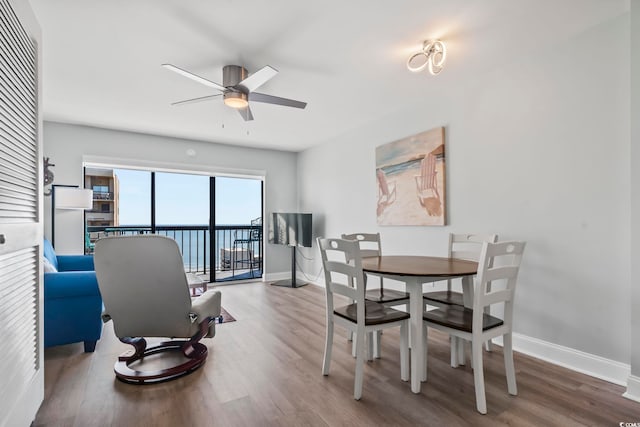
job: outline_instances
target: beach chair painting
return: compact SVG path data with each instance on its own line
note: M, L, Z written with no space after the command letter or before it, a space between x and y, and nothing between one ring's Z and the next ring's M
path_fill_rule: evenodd
M376 147L377 214L377 224L382 225L412 225L441 226L446 224L445 151L443 126Z
M396 195L396 187L395 182L388 182L385 174L382 169L377 169L376 173L378 185L378 194L377 211L378 215L389 205L395 201Z

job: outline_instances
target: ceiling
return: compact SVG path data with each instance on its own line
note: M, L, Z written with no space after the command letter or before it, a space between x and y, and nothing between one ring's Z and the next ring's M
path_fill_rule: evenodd
M42 27L44 60L44 116L47 120L238 145L293 151L300 151L404 109L420 108L437 94L522 55L538 55L544 61L544 52L574 35L628 11L630 0L422 0L414 1L328 0L313 2L286 0L108 0L30 0ZM280 72L260 88L260 92L308 102L306 110L256 103L251 105L255 121L246 122L220 99L176 107L169 103L216 93L216 91L160 67L164 63L171 63L222 84L222 66L229 64L243 65L251 73L268 64ZM440 38L447 43L448 53L444 71L435 77L425 72L414 74L405 69L406 59L428 38Z

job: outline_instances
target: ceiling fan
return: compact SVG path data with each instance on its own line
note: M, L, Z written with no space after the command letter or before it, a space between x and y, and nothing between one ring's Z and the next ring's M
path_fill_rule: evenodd
M276 75L279 71L267 65L249 76L245 67L234 65L223 66L223 85L219 84L204 78L171 64L162 64L163 67L202 84L220 91L222 93L175 102L170 105L176 106L210 100L222 95L225 105L236 109L246 122L254 119L248 102L259 102L303 109L308 105L300 101L254 92L258 88Z

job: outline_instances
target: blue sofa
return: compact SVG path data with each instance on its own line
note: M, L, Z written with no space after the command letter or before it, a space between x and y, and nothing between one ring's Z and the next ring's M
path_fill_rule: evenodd
M84 352L93 352L102 332L102 322L101 318L102 302L94 269L93 255L65 255L57 256L50 242L45 239L44 244L44 256L58 272L44 272L44 346L48 347L79 342L84 342Z

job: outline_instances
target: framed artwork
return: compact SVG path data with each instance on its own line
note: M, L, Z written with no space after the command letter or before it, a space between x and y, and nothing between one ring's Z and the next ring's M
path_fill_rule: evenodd
M376 147L376 176L378 193L377 206L377 224L382 225L445 225L446 221L445 160L444 127L439 127L434 129Z

